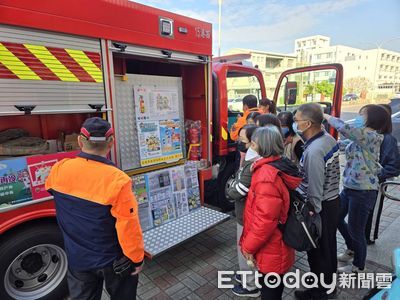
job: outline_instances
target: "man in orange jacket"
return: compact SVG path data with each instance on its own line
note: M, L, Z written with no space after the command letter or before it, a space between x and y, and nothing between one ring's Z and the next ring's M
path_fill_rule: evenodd
M246 125L246 119L248 115L252 112L256 111L257 113L259 110L257 97L253 95L248 95L243 98L242 103L243 101L243 116L239 117L236 123L232 125L230 132L230 136L232 140L236 141L238 139L238 135L241 128L245 125Z
M135 299L138 282L138 273L141 271L144 259L144 247L141 229L138 216L138 205L132 191L131 179L106 158L112 147L114 140L113 130L108 122L100 118L96 117L87 119L82 126L78 141L81 151L76 158L62 160L54 165L46 182L46 188L54 197L56 208L57 220L64 237L64 243L68 261L68 273L67 277L71 299L101 299L104 279L106 289L112 299Z

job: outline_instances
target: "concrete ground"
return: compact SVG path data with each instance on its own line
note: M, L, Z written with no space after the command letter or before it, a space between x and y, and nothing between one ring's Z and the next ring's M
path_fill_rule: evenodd
M238 270L236 246L236 221L233 216L229 221L223 223L193 238L146 263L144 270L140 275L138 291L138 299L172 299L176 300L183 299L203 299L207 300L218 299L240 299L244 297L235 297L230 290L217 288L217 270ZM370 272L379 273L391 273L390 256L393 248L400 245L400 236L398 230L400 223L400 202L391 201L386 199L382 216L379 238L374 245L368 247L367 267ZM368 289L338 289L338 299L347 299L352 300L361 299L367 293ZM294 269L298 269L302 272L308 272L306 253L297 253ZM338 244L338 252L343 251L345 247L343 239L338 232L337 240ZM294 299L294 290L284 289L284 299ZM102 299L108 299L105 294Z

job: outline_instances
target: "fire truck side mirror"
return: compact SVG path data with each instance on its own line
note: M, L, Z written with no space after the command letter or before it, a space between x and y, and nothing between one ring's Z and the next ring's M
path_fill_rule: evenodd
M292 105L296 104L297 92L297 82L287 82L285 85L285 93L284 95L285 99L285 103L288 105Z

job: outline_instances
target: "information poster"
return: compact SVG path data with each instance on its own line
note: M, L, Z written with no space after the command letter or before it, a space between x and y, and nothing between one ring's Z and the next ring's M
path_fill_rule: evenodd
M71 152L62 152L53 154L33 156L30 156L26 158L30 180L32 196L33 200L37 200L52 196L45 190L45 182L50 173L51 167L57 162L65 158L71 158L76 156L80 151L73 151Z
M179 113L179 105L178 88L175 86L159 88L156 86L145 86L139 85L134 87L134 97L137 127L140 152L140 162L141 166L146 166L166 162L171 162L183 158L182 143L182 124Z
M179 167L172 168L171 171L170 170L173 186L173 193L175 204L175 206L177 217L180 217L185 215L189 213L189 208L187 194L186 190L185 175L184 167L182 166L177 166Z
M169 170L165 170L160 172L155 172L148 175L147 176L149 191L149 196L150 206L152 214L154 226L159 226L168 222L175 219L176 217L174 201L172 191L170 172Z
M30 182L28 170L27 163L25 158L18 158L16 159L4 160L0 162L0 207L5 207L16 204L32 200L32 196L30 188Z
M142 161L148 160L152 158L160 157L162 155L160 139L159 125L158 122L140 122L138 125L138 130L140 150L140 156Z
M145 231L153 227L153 222L151 213L150 208L148 194L147 192L146 179L145 175L140 175L132 177L132 185L135 196L138 203L138 211L141 227L143 231Z
M197 168L195 162L188 161L184 166L186 182L186 188L189 207L189 211L191 211L200 207L201 205L199 186Z
M142 175L132 177L133 190L139 205L139 216L142 229L145 231L153 227L156 227L188 214L195 209L200 207L200 202L199 187L197 173L197 168L195 164L189 162L183 166L179 166Z
M6 207L29 201L47 198L51 196L45 189L45 182L50 173L51 167L57 162L65 158L75 157L79 151L73 151L71 152L62 152L53 154L24 157L4 160L0 161L0 209Z

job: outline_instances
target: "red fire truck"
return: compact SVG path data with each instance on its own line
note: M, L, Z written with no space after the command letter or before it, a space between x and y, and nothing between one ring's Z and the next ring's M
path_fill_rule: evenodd
M241 91L266 97L263 75L258 69L246 65L238 58L218 58L212 64L212 51L211 24L125 0L80 1L42 0L0 0L0 161L0 299L62 299L66 292L66 274L67 262L61 235L56 222L54 203L43 189L44 181L52 164L61 158L76 155L75 136L84 120L92 116L99 116L111 121L117 138L110 158L133 179L133 188L146 218L153 219L144 234L147 256L154 256L226 219L227 215L202 206L204 199L214 198L214 203L226 209L231 205L224 197L224 185L232 174L235 146L229 137L229 129L239 112L228 110L228 103L235 92L235 84L244 80L256 85L254 89ZM321 72L335 73L333 97L323 103L328 111L338 116L340 109L342 70L340 64L297 69L282 73L273 101L283 101L283 109L294 109L298 103L287 95L303 95L295 83L309 81ZM167 194L166 205L152 210L148 199ZM186 208L181 205L169 206L169 197L186 204ZM187 158L199 160L194 166ZM16 143L10 136L24 142ZM26 148L37 152L23 152Z

